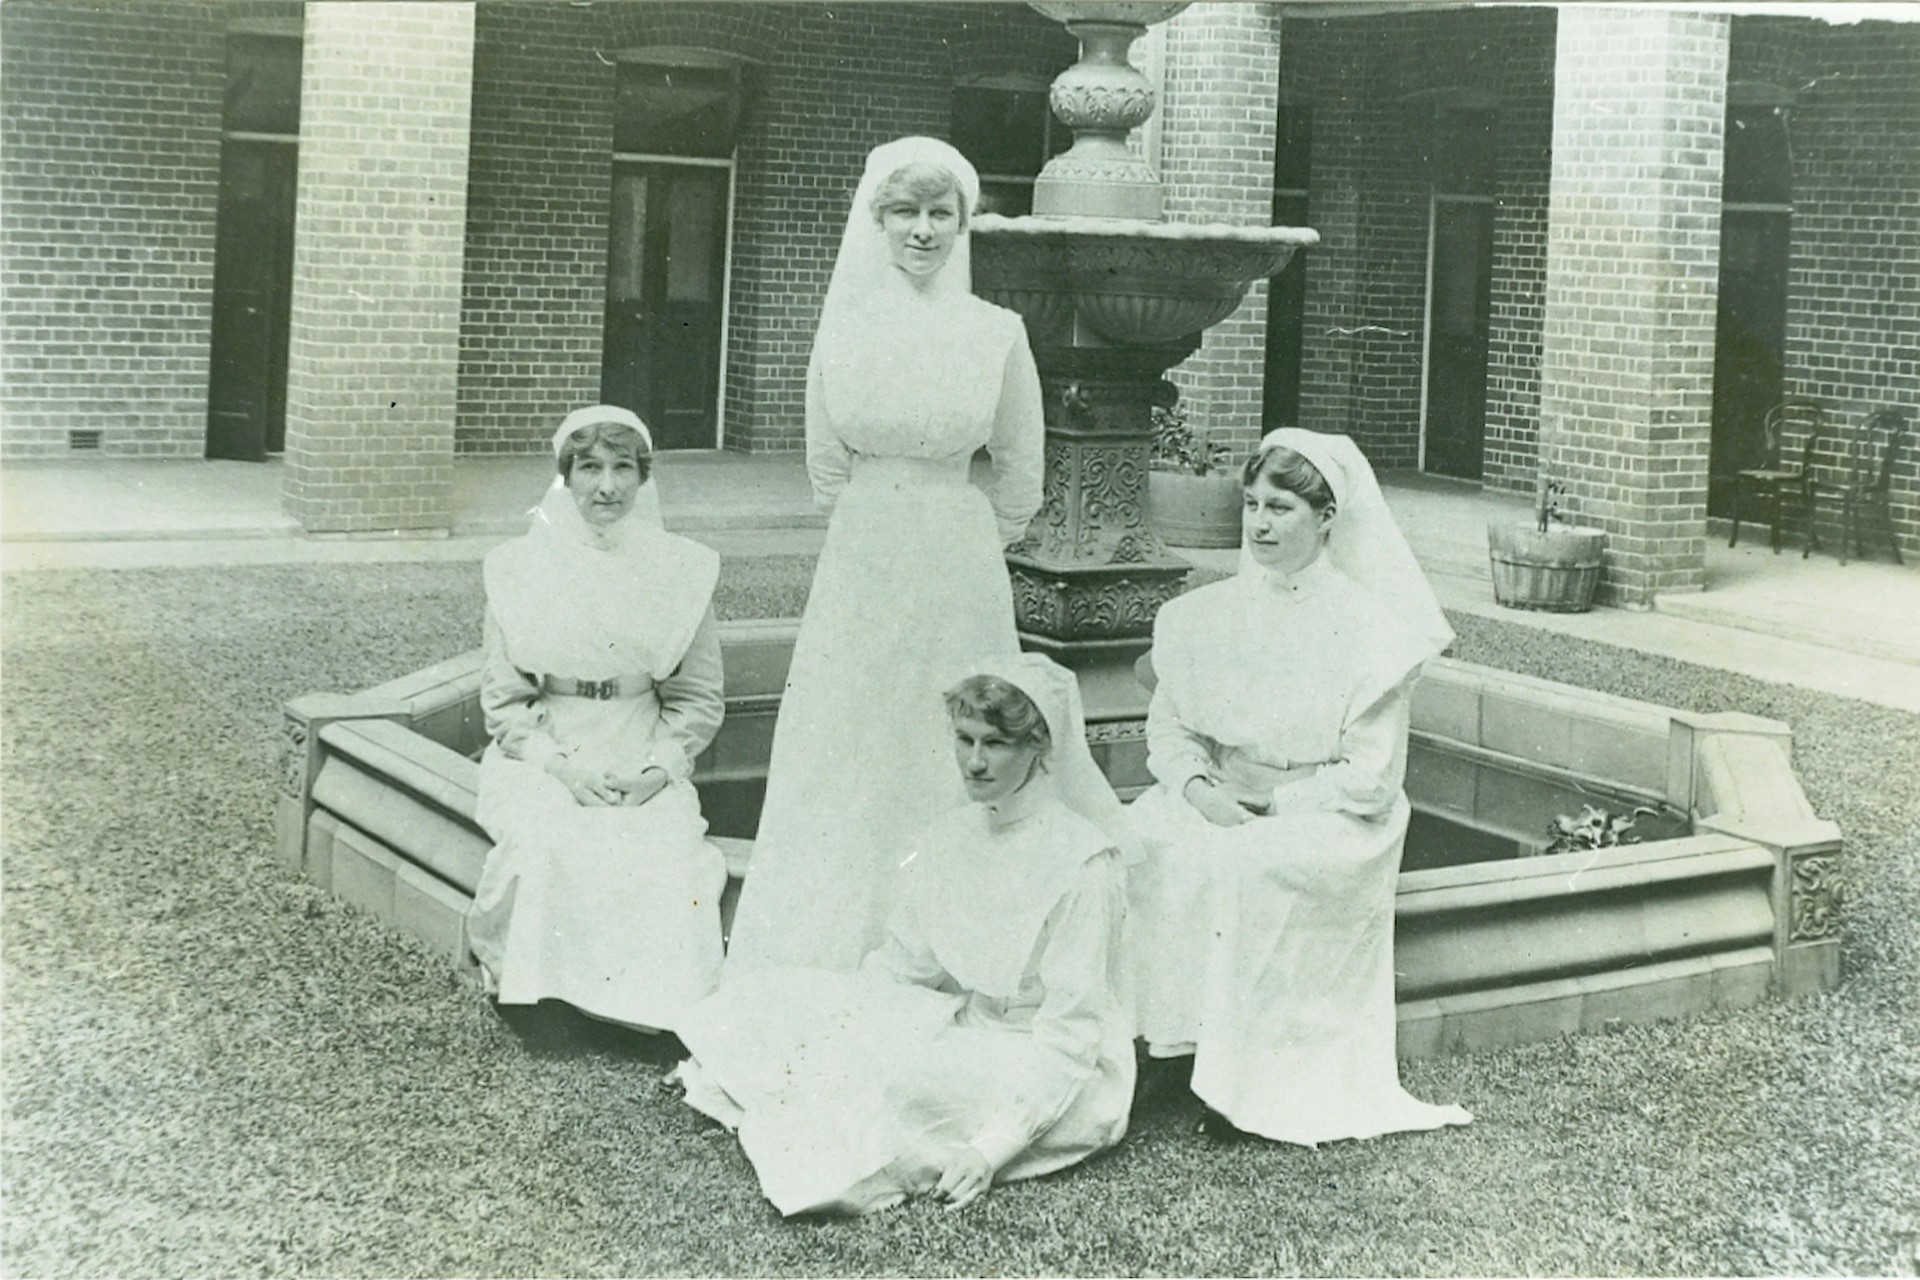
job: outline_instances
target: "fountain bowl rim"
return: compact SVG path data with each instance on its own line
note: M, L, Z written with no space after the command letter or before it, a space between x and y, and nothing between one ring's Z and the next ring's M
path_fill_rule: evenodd
M1320 234L1310 227L1256 226L1213 222L1195 223L1081 215L1054 215L1034 214L1011 216L983 212L972 220L972 234L1019 236L1036 238L1060 236L1082 239L1101 238L1189 243L1224 243L1305 248L1319 244Z

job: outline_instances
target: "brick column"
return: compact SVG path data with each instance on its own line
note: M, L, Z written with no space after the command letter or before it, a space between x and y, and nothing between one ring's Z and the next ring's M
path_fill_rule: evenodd
M312 1L306 5L294 284L290 340L284 504L309 532L445 530L450 522L474 27L472 0L431 4Z
M1159 109L1161 162L1168 220L1266 226L1271 224L1273 163L1279 86L1280 18L1269 6L1199 2L1166 24L1164 100ZM1239 309L1206 332L1201 350L1173 371L1192 424L1243 453L1261 434L1268 288L1264 280L1254 284Z
M1705 505L1711 414L1728 21L1724 15L1574 6L1559 10L1541 386L1541 459L1551 475L1565 482L1572 516L1609 533L1602 599L1631 607L1650 607L1657 593L1704 586Z

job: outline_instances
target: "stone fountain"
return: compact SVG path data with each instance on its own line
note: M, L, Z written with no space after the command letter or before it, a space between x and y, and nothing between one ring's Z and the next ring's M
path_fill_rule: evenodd
M1198 349L1203 332L1237 309L1252 283L1281 271L1296 250L1318 242L1312 229L1164 221L1162 184L1150 165L1130 151L1126 138L1155 111L1154 90L1126 56L1133 41L1186 3L1034 3L1035 10L1064 24L1081 41L1081 60L1054 80L1049 96L1054 115L1074 133L1073 147L1048 162L1036 181L1031 216L979 215L972 235L975 292L1024 316L1047 404L1045 502L1025 541L1008 556L1023 641L1078 669L1129 661L1147 646L1155 612L1178 591L1190 565L1167 551L1146 520L1151 413L1165 372Z
M1420 823L1439 834L1425 866L1402 872L1395 899L1399 1047L1403 1056L1493 1047L1831 988L1839 981L1841 842L1837 827L1815 815L1792 770L1788 726L1752 717L1663 708L1443 658L1429 662L1414 690L1407 789ZM1131 675L1158 606L1177 591L1188 566L1165 551L1144 520L1151 409L1163 372L1196 349L1203 331L1232 312L1251 284L1318 239L1311 230L1183 225L1162 221L1159 183L1124 141L1152 113L1152 91L1125 60L1129 42L1181 4L1038 4L1081 36L1083 60L1054 84L1053 109L1076 133L1075 145L1041 175L1032 217L980 216L975 225L976 290L1024 315L1047 394L1046 511L1010 562L1025 640L1076 667L1094 756L1123 796L1146 787L1143 688ZM476 649L369 691L302 696L287 705L277 844L283 865L469 966L466 913L491 841L476 820L477 756L487 737L480 702L483 655ZM778 619L722 623L728 709L719 735L695 769L704 813L736 879L750 873L751 842L797 621ZM1549 853L1536 846L1547 815L1588 800L1677 820L1642 844Z

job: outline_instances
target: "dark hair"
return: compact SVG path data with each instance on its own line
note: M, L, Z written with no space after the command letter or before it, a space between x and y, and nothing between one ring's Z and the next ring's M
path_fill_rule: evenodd
M557 457L557 469L562 478L570 481L574 461L582 454L590 453L596 446L603 446L615 454L632 457L638 468L640 481L643 485L651 475L652 457L641 434L629 425L614 421L599 421L577 428L562 444Z
M964 679L944 693L945 703L949 717L970 716L985 721L1016 744L1034 746L1045 750L1051 747L1050 731L1039 707L1020 689L997 676L977 674Z
M1316 514L1335 506L1335 496L1323 473L1303 455L1286 446L1277 445L1255 452L1242 469L1242 486L1249 489L1262 475L1274 486L1291 492L1304 500Z
M894 199L911 198L917 201L931 201L949 193L955 196L959 212L959 229L965 231L970 213L967 207L966 193L958 177L945 167L926 161L918 161L901 167L888 176L877 188L871 209L877 223L884 207Z

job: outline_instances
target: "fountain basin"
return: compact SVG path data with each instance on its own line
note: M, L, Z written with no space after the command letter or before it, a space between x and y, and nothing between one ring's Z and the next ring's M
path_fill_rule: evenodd
M1400 1049L1408 1056L1495 1046L1824 989L1839 981L1839 830L1813 813L1790 767L1787 726L1745 715L1680 712L1442 658L1430 663L1415 692L1409 792L1424 823L1443 825L1436 845L1415 844L1395 897ZM309 694L286 705L285 768L276 829L281 863L468 966L463 917L491 842L472 819L483 728L478 702L481 659L476 650L358 694ZM775 620L722 624L728 690L726 723L695 774L712 830L736 878L747 874L777 707L797 622ZM1148 785L1143 724L1146 696L1128 660L1094 663L1080 670L1093 754L1123 795ZM1657 807L1673 822L1668 838L1586 852L1534 855L1552 813L1531 814L1512 781L1514 774L1549 791L1549 808L1584 795Z
M1162 346L1190 338L1233 313L1254 281L1281 271L1296 250L1318 244L1318 233L1309 228L1237 226L1217 223L1179 223L1108 217L981 214L974 220L972 238L975 293L1022 314L1035 347L1076 344L1076 319L1099 340L1121 346Z

